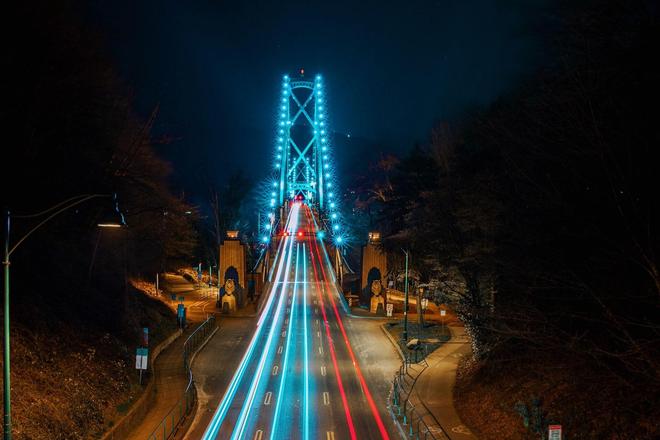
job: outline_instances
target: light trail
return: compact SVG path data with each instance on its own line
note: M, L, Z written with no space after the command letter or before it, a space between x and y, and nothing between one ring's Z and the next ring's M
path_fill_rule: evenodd
M389 436L367 385L353 351L335 302L333 296L328 292L326 292L329 298L342 335L353 364L355 370L370 407L373 416L383 439L389 440ZM328 282L326 273L321 262L321 257L317 240L314 240L313 243L315 247L319 265L323 275L324 281L327 286ZM324 311L324 321L325 319L325 309Z
M303 281L304 279L303 290L304 305L303 312L304 342L304 402L303 406L304 410L303 415L304 419L303 426L303 440L309 440L309 376L308 353L308 336L307 313L307 275L306 252L305 245L303 242Z
M291 249L287 256L287 263L284 278L280 292L280 296L274 317L274 321L271 326L265 346L260 358L256 372L252 379L246 400L244 402L234 429L231 438L233 440L242 438L244 432L246 427L248 416L251 411L253 402L257 391L258 386L261 381L266 361L267 355L270 351L276 327L279 327L279 323L284 302L289 272L290 272L291 256ZM294 204L290 214L289 220L295 219L294 224L294 229L297 228L297 217L299 209L299 204ZM290 246L292 249L292 240Z
M299 258L299 254L300 244L296 244L296 257L293 295L290 314L289 317L289 326L286 341L286 347L282 367L282 374L272 423L270 439L274 440L276 436L280 407L287 377L287 368L290 350L290 343L291 335L293 332L293 325L296 307L296 299L298 288ZM281 296L286 297L285 292Z
M229 386L209 425L202 437L202 440L210 440L215 439L228 411L230 404L233 399L254 351L258 339L264 326L261 326L263 319L260 319L255 332L237 370L233 376ZM271 294L262 312L261 318L269 314L271 310L274 296L276 295L277 282L281 276L287 254L291 254L293 241L288 236L279 245L278 253L279 259L277 271ZM286 252L281 252L288 247L290 249ZM287 222L287 226L291 221L291 216Z
M334 346L330 332L330 326L328 321L321 290L319 288L318 295L325 329L332 362L333 364L344 411L349 430L350 438L353 440L357 440L357 437L352 417L350 411L345 391L337 362ZM318 287L320 283L314 260L314 256L312 251L312 247L310 244L310 253L315 280ZM309 213L305 210L305 214L309 217Z

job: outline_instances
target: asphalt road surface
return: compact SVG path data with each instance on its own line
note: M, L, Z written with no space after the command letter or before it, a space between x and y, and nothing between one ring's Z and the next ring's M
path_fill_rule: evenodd
M296 202L291 208L287 229L293 233L281 239L275 262L271 292L251 338L243 344L245 352L223 396L201 438L205 440L218 439L325 439L386 439L398 437L386 409L386 392L391 375L397 367L393 349L386 345L375 345L369 334L379 335L377 326L366 322L351 322L344 313L334 281L334 274L322 242L316 238L316 224L309 207ZM361 327L360 337L354 337L355 327ZM383 360L382 366L373 364Z

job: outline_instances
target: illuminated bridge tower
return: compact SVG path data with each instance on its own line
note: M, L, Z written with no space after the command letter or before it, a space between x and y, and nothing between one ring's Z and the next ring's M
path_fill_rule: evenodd
M301 69L299 78L291 78L287 75L283 76L281 97L279 107L277 146L275 165L279 175L279 187L278 200L280 207L286 200L297 199L304 199L324 210L329 207L332 196L332 169L329 157L329 142L326 109L322 78L319 74L313 79L304 78L304 69Z

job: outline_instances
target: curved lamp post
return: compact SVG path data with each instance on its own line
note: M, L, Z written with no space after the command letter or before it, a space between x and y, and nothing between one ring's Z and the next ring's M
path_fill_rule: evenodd
M118 217L119 222L101 222L97 226L103 228L117 228L126 226L123 215L119 210L116 194L85 194L76 196L59 203L52 207L38 213L27 215L14 216L14 218L45 218L23 236L11 248L9 244L12 214L9 210L5 210L5 234L3 267L4 265L4 304L3 315L4 319L3 340L3 386L4 408L4 440L11 440L12 436L11 413L10 360L10 286L9 279L10 257L15 250L33 233L59 214L87 201L98 198L112 198L114 203L114 209Z

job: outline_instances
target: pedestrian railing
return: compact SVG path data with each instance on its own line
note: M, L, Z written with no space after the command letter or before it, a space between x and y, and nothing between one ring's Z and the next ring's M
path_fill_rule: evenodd
M405 432L406 436L411 439L420 440L452 440L444 429L423 405L420 400L420 407L416 407L410 400L410 396L417 379L425 369L429 366L425 359L418 363L412 363L410 356L406 356L402 364L396 373L392 385L391 402L393 411ZM415 371L414 367L419 367L419 370Z
M193 332L186 340L183 347L183 366L189 378L187 386L182 396L156 427L146 440L167 440L173 437L182 425L186 418L193 410L197 401L197 393L191 368L191 358L201 345L215 329L215 316L212 315Z

